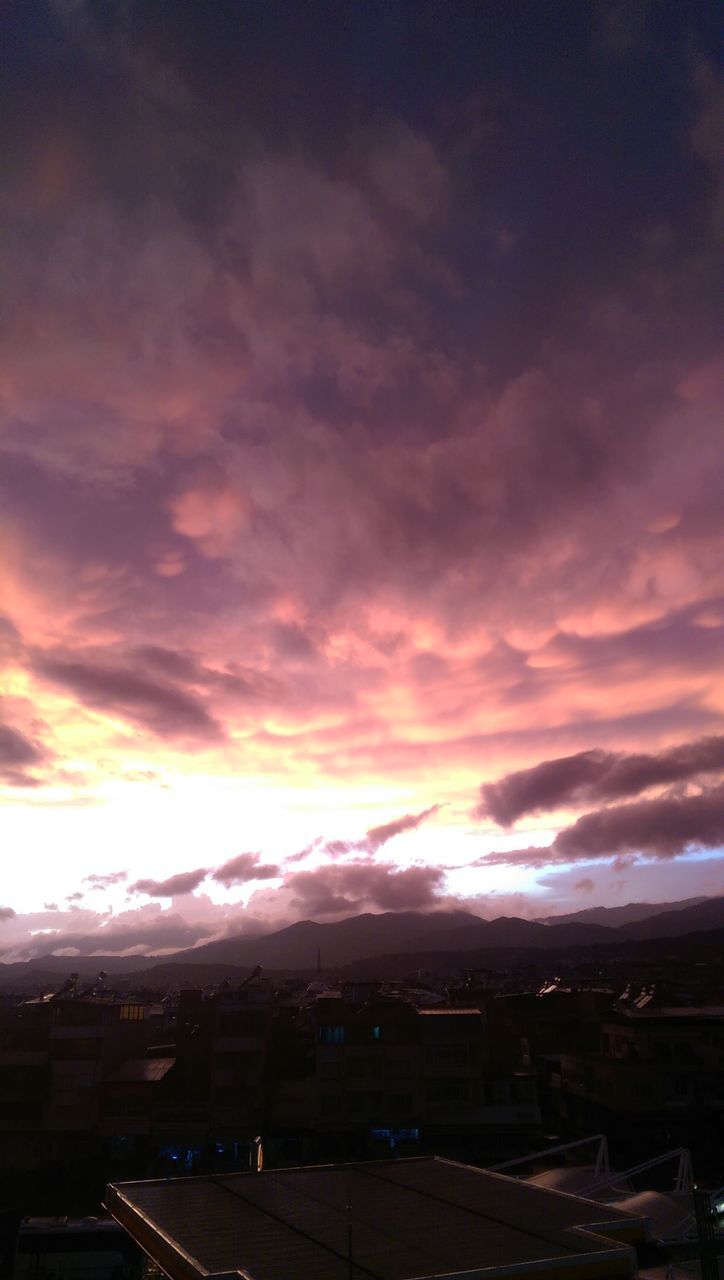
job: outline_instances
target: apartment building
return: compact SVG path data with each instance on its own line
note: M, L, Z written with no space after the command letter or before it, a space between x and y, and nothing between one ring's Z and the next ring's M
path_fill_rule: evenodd
M622 1005L602 1019L598 1046L592 1051L562 1054L560 1064L561 1112L571 1132L606 1132L618 1157L626 1163L658 1152L664 1147L690 1146L698 1173L724 1180L721 1152L724 1148L724 1006L668 1007L643 998L641 1004Z
M297 1073L295 1088L304 1097L309 1121L320 1136L341 1141L332 1152L377 1151L382 1147L407 1150L416 1143L467 1155L496 1158L538 1133L540 1118L534 1075L521 1060L518 1045L505 1062L489 1042L485 1012L478 1008L418 1007L404 999L371 998L361 1005L345 1000L339 992L320 996L306 1013L314 1052L306 1079ZM275 1108L270 1117L271 1128L288 1117ZM288 1102L290 1089L282 1089L278 1095Z

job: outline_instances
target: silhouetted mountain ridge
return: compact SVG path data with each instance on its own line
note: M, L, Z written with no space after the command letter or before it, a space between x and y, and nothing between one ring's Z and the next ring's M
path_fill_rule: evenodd
M704 895L679 901L654 904L648 903L629 903L625 905L612 907L593 907L567 914L540 918L540 923L557 926L568 923L596 924L616 928L670 912L676 911L708 901Z
M724 897L707 899L695 905L671 909L659 915L621 927L617 930L618 934L627 938L645 940L661 937L672 937L683 936L696 931L712 930L724 927Z
M239 936L222 939L164 958L176 961L195 960L200 963L262 964L266 967L310 969L316 967L318 958L325 967L351 962L392 946L397 951L419 948L422 938L426 937L432 922L440 927L444 924L454 934L459 928L484 922L468 911L438 912L429 913L411 912L366 913L334 922L300 921L275 932L250 938Z
M35 974L38 981L77 970L83 985L104 969L109 975L138 972L147 975L154 966L226 966L245 971L260 963L268 971L313 970L319 961L325 970L379 957L430 954L519 949L551 950L681 937L694 933L724 928L724 897L661 905L666 909L612 928L590 919L553 918L550 923L507 916L487 921L467 911L365 913L334 922L305 920L265 934L232 936L166 955L100 956L43 956L32 960L0 966L2 985ZM654 904L627 904L636 911Z

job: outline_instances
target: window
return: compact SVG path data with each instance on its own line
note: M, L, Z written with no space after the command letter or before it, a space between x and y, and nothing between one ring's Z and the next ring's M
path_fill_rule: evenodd
M145 1017L145 1007L140 1004L126 1004L121 1006L119 1017L123 1021L143 1021Z
M419 1141L420 1133L419 1128L404 1128L396 1129L386 1128L372 1128L371 1133L372 1141L380 1141L387 1142L393 1150L398 1143L415 1142Z
M345 1030L344 1026L336 1025L338 1026L320 1026L317 1030L317 1039L320 1044L331 1045L341 1045L345 1043Z

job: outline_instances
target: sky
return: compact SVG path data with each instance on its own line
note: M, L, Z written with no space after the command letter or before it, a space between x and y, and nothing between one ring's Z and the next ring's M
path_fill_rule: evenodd
M213 0L8 0L3 4L0 403L0 832L0 961L46 954L168 952L213 938L370 911L463 907L483 916L561 914L588 906L724 894L724 633L721 262L724 91L717 69L717 6L701 0L414 0Z

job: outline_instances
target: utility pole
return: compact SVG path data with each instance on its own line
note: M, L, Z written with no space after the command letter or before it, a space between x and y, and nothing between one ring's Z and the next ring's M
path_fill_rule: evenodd
M347 1199L346 1203L347 1225L348 1272L348 1280L353 1280L353 1274L354 1270L353 1263L352 1230L351 1195L351 1182L348 1176L347 1183Z

